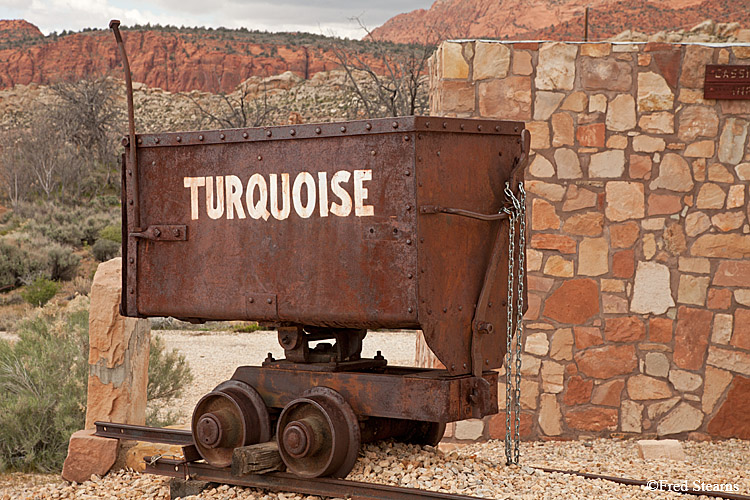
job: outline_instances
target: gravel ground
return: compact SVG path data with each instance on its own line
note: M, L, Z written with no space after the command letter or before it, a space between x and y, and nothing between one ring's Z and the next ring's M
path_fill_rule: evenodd
M554 441L521 443L521 467L504 465L504 443L496 441L466 446L448 453L432 448L389 443L370 444L363 447L358 461L348 478L354 480L445 491L490 498L551 499L617 499L682 498L678 493L650 491L645 488L615 484L610 482L542 472L532 467L542 467L580 471L693 486L695 480L709 485L728 484L736 486L734 493L750 495L750 441L731 440L718 442L685 442L686 461L658 460L647 461L638 458L635 440L602 440L561 442ZM175 331L159 331L169 348L178 348L187 358L196 376L194 382L174 408L188 415L199 398L220 382L229 378L238 365L261 363L269 351L278 358L282 353L274 332L257 332L246 334ZM126 471L121 471L80 484L69 484L56 475L20 474L0 475L0 500L23 499L169 499L168 479ZM370 356L379 348L392 365L411 365L414 358L415 332L371 332L365 341L364 355ZM259 490L221 486L190 499L229 499L233 498L299 500L317 498L299 495L269 493Z

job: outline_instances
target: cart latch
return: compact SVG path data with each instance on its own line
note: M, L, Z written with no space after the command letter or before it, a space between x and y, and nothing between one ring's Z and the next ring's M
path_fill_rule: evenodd
M153 225L142 231L129 233L129 237L140 238L155 241L187 241L187 229L186 225Z

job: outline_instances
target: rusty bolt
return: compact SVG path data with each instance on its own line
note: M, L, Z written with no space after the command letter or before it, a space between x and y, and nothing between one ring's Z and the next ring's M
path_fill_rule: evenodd
M446 313L447 313L448 308L447 310L447 308L443 308L443 312Z
M439 151L436 152L437 156L440 156L441 154L441 152Z
M462 306L458 306L458 310L461 311L462 311L463 307L462 309Z
M426 121L425 123L425 127L428 128L429 128L430 124L430 121Z
M410 211L412 208L412 206L411 205L407 205L406 207L406 211Z
M407 142L410 141L410 136L406 135L405 135L403 139L403 140Z
M407 279L411 279L413 278L413 274L412 273L408 273L407 277L409 278Z
M294 136L296 133L295 129L292 129L289 131L290 135Z
M477 129L478 131L482 131L482 125L477 125Z
M374 156L376 155L376 151L375 150L371 150L370 154L372 155L370 156Z
M134 263L134 258L130 257L132 258L129 258L129 263L132 264Z
M269 304L272 304L273 300L270 298L268 298L266 302Z
M372 125L369 123L368 122L365 126L366 130L368 130L368 131L372 129Z
M464 130L465 127L463 123L460 124L460 129L463 130Z
M393 129L398 128L398 123L399 122L396 121L392 122L392 127L395 128Z
M155 228L153 232L153 233L157 238L160 237L161 233L160 229L156 228Z
M132 177L132 170L129 169L128 171L128 175L131 175Z
M518 132L519 129L518 126L515 126L514 129L515 132Z
M159 144L160 142L160 140L157 136L155 139L154 137L154 142L155 144Z
M498 154L501 158L502 155L502 152L501 150Z
M250 136L248 134L247 132L243 132L243 138L246 139Z
M135 289L131 288L130 287L129 292L131 295L134 294L134 290Z
M340 129L340 130L342 133L346 132L346 128L345 126L341 126Z
M424 238L420 238L420 243L423 243L424 242Z
M407 245L411 245L412 244L412 240L411 239L407 239L406 242Z
M129 139L127 138L123 138L121 142L122 144L122 146L128 146L129 143Z
M404 175L406 176L410 176L410 171L408 170L406 171L405 171Z
M177 143L181 142L181 137L179 136L176 137L176 142L179 142Z
M485 361L486 366L487 365L489 365L489 361L487 358Z
M180 229L176 228L173 230L173 234L175 237L179 237L180 235Z
M265 361L268 362L272 362L274 361L274 357L273 356L271 352L267 353L267 357Z
M498 132L499 132L500 129L499 125L496 125L495 127L495 131Z
M203 141L204 140L204 136L203 135L199 135L198 138L199 141Z
M464 369L467 368L467 364L465 363L463 363L463 367Z
M452 364L451 367L452 370L455 370L455 364Z
M375 355L374 359L379 360L385 359L384 358L381 351L379 350L378 350Z
M492 302L488 302L488 307L492 308L490 307L492 307Z
M269 137L273 136L272 135L272 131L271 130L267 130L266 132L266 136Z
M142 144L142 138L138 138L137 141L138 144Z
M225 139L225 134L223 133L220 134L220 139L223 140Z
M257 159L259 160L257 161L262 161L262 156L260 155L258 155Z
M321 132L321 128L320 127L316 127L315 129L315 133L318 134L322 133Z
M254 303L254 299L255 298L251 297L248 299L249 303Z
M442 126L443 128L447 128L447 122L443 122Z
M413 312L413 308L412 307L408 307L407 311L409 312L407 313L411 313Z
M154 162L153 160L151 163L152 166L155 166L156 164L155 160Z
M128 204L132 206L134 203L135 202L131 199L131 201L130 199L128 203L130 203Z

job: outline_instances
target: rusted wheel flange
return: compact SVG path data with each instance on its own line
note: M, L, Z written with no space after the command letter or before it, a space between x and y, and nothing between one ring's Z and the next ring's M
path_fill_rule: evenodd
M277 439L282 459L290 471L301 477L320 477L324 476L345 477L352 469L357 459L361 439L358 419L349 405L338 392L326 387L317 387L307 391L300 397L288 403L279 416L277 427Z
M211 465L217 467L226 467L231 465L233 448L269 441L271 437L271 429L268 411L261 397L250 385L240 381L231 380L222 383L198 402L192 416L192 432L194 441L200 455Z
M412 444L435 446L440 442L445 432L446 424L441 422L416 421L413 425L408 435L403 438L404 442Z

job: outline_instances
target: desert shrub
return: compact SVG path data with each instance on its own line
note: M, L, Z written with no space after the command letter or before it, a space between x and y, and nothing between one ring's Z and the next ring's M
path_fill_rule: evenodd
M117 256L120 251L120 243L104 238L101 238L96 241L92 247L92 252L94 256L98 261L103 262L111 259Z
M16 343L0 340L0 449L0 472L11 470L34 471L60 471L64 459L70 434L84 427L88 373L88 301L84 299L81 310L74 311L46 308L38 311L34 317L19 322L16 328L19 339ZM167 352L160 337L153 337L149 355L148 395L150 415L161 413L160 418L175 419L175 413L164 410L171 399L179 396L183 385L193 380L185 357L174 351ZM149 423L161 422L150 417Z
M100 234L105 227L110 223L110 219L106 216L100 215L88 216L83 225L84 243L91 245L93 245L100 236Z
M21 279L29 272L28 259L28 253L24 251L16 245L4 241L0 239L0 290L12 288L21 284Z
M25 301L34 306L41 307L45 305L59 290L60 286L58 283L45 278L37 278L34 282L27 286L25 290L22 292L22 296Z
M58 280L69 281L74 278L78 269L80 262L80 257L74 254L72 248L62 246L58 244L53 244L48 251L49 272L51 280Z
M59 469L64 459L70 434L83 427L85 418L86 385L88 370L88 312L83 310L72 313L40 313L35 318L23 321L17 327L19 339L15 344L0 340L0 403L0 470L49 471Z
M152 335L149 354L149 376L147 390L148 403L146 424L156 426L164 426L174 424L179 416L178 412L171 411L166 408L170 401L181 396L184 385L192 383L193 377L190 369L184 356L175 350L167 351L163 339L156 335Z
M91 290L92 284L92 279L84 277L79 276L79 277L74 278L73 282L74 292L82 296L88 296Z
M109 224L100 231L99 236L101 238L110 240L118 243L122 243L122 230L120 225Z

